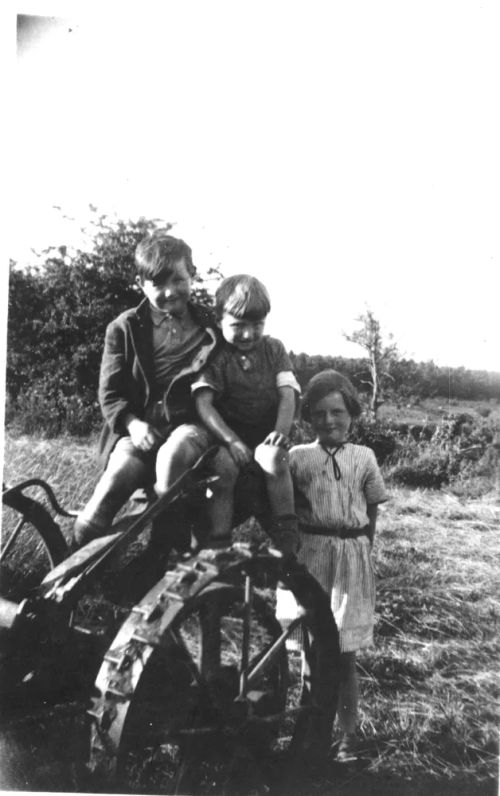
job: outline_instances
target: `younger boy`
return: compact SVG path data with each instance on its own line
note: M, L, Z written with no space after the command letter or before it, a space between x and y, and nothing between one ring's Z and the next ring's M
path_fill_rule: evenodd
M100 374L99 399L105 421L99 445L99 458L105 470L90 500L75 522L74 532L75 546L81 546L92 539L107 533L116 514L136 489L155 482L156 494L161 495L210 445L210 435L198 424L190 390L192 381L214 351L220 338L211 311L191 303L191 281L196 272L190 248L185 242L160 230L143 239L136 248L137 283L146 297L137 307L124 312L107 327Z
M293 488L288 465L289 432L294 418L296 401L300 388L292 371L291 362L281 341L264 334L265 320L271 308L268 292L259 279L243 274L224 279L215 294L217 320L224 339L222 347L209 366L203 370L192 385L197 411L206 427L222 445L215 461L219 481L214 485L214 497L210 504L212 539L229 537L233 515L233 491L240 469L255 459L264 472L273 519L270 534L283 553L295 553L298 534L297 522L294 512Z

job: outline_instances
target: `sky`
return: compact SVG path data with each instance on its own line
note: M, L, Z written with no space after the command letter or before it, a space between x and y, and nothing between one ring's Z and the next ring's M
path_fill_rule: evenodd
M199 270L217 264L225 276L241 272L253 273L267 285L273 302L267 329L293 351L358 357L364 352L342 336L357 328L356 318L369 307L405 357L446 366L500 371L498 320L499 291L500 143L498 12L497 0L444 1L274 0L174 0L91 4L20 0L11 4L6 28L14 42L10 87L7 241L8 255L22 262L47 245L78 244L80 227L87 221L89 202L110 215L121 218L153 217L174 223L173 232L190 243ZM21 14L17 51L15 56L16 14Z

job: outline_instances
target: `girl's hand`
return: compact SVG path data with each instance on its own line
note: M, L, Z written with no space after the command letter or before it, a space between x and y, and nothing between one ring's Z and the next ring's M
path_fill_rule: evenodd
M157 448L162 443L163 438L159 431L148 423L137 418L128 423L128 431L134 447L144 452L148 452Z
M283 448L286 450L290 449L292 444L288 436L277 431L272 431L265 439L262 444L268 445L272 445Z
M249 447L239 439L235 439L228 443L228 448L231 456L236 464L239 466L246 464L253 459L253 453Z

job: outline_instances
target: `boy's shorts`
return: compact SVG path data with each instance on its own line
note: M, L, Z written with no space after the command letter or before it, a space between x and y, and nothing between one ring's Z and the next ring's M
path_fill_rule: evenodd
M187 443L197 452L198 457L202 455L209 448L214 445L218 444L216 439L205 427L200 424L190 423L185 423L175 428L169 435L168 440L171 444L175 444L181 447Z
M188 443L197 454L197 458L203 454L208 448L217 443L215 437L205 428L201 424L189 423L179 425L173 430L159 447L151 451L145 452L138 449L132 443L130 436L121 437L117 442L115 447L112 452L111 456L116 462L116 459L126 459L130 457L138 458L145 462L153 466L159 449L168 442L169 447L174 445L180 447Z

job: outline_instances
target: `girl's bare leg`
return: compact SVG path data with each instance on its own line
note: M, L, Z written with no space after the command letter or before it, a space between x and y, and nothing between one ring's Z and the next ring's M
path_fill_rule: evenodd
M343 733L350 735L355 733L357 724L358 712L358 679L356 667L356 652L346 652L341 654L341 665L342 677L339 690L338 719L340 727Z

